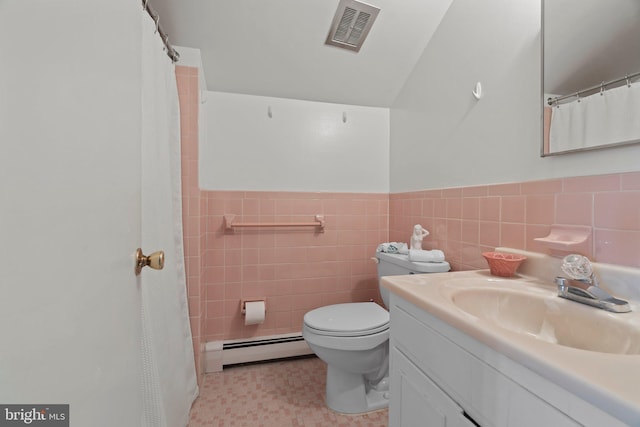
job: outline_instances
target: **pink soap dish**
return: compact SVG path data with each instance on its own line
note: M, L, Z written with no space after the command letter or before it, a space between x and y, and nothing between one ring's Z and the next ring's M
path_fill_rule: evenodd
M514 254L495 252L485 252L481 254L487 261L492 275L503 277L510 277L514 275L519 266L526 258L526 256Z

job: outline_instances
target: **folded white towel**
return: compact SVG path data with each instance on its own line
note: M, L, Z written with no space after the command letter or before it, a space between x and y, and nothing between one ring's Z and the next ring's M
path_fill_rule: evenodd
M388 243L383 243L378 246L377 252L394 253L403 254L408 254L409 250L406 243L392 242Z
M443 251L439 250L418 250L412 249L409 250L408 259L415 262L441 262L445 261L445 257Z

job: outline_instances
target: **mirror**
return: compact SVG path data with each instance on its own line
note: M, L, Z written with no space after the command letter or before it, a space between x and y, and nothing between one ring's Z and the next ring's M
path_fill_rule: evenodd
M543 91L544 123L542 150L543 156L593 149L640 142L640 46L640 0L542 0L543 22Z

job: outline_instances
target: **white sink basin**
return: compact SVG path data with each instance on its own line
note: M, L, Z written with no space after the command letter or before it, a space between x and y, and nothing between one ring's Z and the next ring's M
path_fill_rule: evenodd
M461 310L477 318L510 331L531 336L543 341L573 348L597 352L619 354L640 354L640 327L629 319L626 314L610 313L603 310L560 298L549 292L539 292L508 288L488 287L473 287L462 289L456 289L447 293L452 303Z

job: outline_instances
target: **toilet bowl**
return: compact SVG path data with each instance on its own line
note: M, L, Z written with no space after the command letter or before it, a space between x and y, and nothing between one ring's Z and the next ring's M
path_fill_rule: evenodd
M327 363L327 372L325 397L327 406L336 412L350 414L363 413L387 407L389 398L388 381L389 357L389 312L374 302L361 302L330 305L312 310L305 314L303 323L302 334L309 346L320 359ZM378 253L378 276L409 274L419 274L450 271L448 262L436 263L411 262L406 255ZM380 287L381 295L386 306L389 307L389 295L387 290Z
M386 381L388 366L389 313L377 304L372 302L338 304L321 307L305 314L302 334L309 346L319 358L327 363L326 394L326 403L328 407L337 412L350 414L366 412L386 407L388 403L388 388Z

